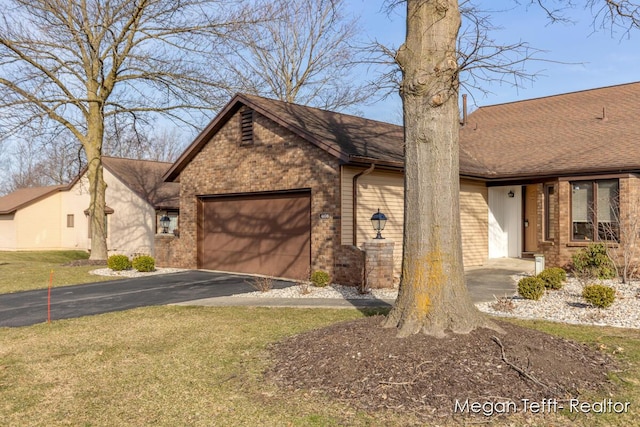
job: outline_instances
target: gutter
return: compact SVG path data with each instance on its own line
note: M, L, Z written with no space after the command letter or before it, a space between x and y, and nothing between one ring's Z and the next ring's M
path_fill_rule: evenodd
M352 233L353 243L352 241L353 246L357 246L357 221L358 191L357 182L360 177L367 175L374 171L375 167L375 163L371 163L368 169L362 171L355 175L352 179L352 201L353 223L353 228Z

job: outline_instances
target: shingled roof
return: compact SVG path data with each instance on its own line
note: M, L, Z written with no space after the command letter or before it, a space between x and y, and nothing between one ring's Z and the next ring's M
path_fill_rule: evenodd
M366 164L375 163L392 167L402 168L404 164L404 132L401 126L291 103L284 102L252 95L237 94L200 134L165 175L166 180L177 180L180 172L221 127L244 105L275 122L313 144L321 148L346 163L355 164ZM474 176L482 174L485 169L475 160L461 149L460 159L461 173Z
M564 94L479 108L471 114L460 132L460 176L491 180L521 179L601 173L640 172L640 122L637 117L640 112L640 82ZM165 175L165 180L177 180L182 169L243 104L279 124L348 164L361 164L374 163L400 168L404 165L403 130L400 126L353 116L246 94L237 94L200 134Z
M485 107L481 107L470 115L467 122L460 132L460 144L469 155L475 158L487 169L485 178L501 179L603 173L640 172L640 82L637 82Z
M103 166L113 174L133 192L157 209L179 209L179 195L180 189L179 184L163 181L162 176L172 164L167 162L151 161L102 156ZM0 198L0 214L9 214L38 201L58 191L68 191L86 171L86 169L73 181L67 185L60 185L19 189ZM107 208L107 213L113 213L113 209Z
M63 185L53 185L55 186L50 186L30 188L25 188L19 189L0 198L0 214L10 214L50 195L56 192L64 190L67 186Z
M102 158L104 168L108 170L112 173L130 189L139 196L157 209L179 209L179 196L180 188L178 183L163 182L163 175L173 163L155 161L130 159L104 156Z

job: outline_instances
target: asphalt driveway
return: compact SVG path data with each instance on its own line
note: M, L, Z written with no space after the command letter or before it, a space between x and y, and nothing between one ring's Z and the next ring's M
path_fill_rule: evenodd
M56 320L130 309L144 306L163 305L198 299L222 297L244 292L250 292L255 290L247 281L250 277L225 273L202 271L186 271L176 273L93 283L89 284L51 288L51 319ZM48 289L0 295L0 327L14 327L30 325L47 321L47 311ZM274 281L274 288L281 288L291 286L292 282Z
M249 283L251 276L207 271L192 270L176 273L53 288L51 294L51 320L57 320L118 311L146 306L174 304L214 306L243 305L258 306L355 308L376 306L390 307L393 301L374 300L306 299L274 298L225 298L234 294L256 291ZM523 272L532 273L534 263L530 260L501 259L490 262L481 267L470 268L464 272L472 302L492 301L497 297L514 294L516 287L511 275ZM47 321L47 289L0 295L0 327L14 327L31 325ZM273 280L274 289L292 286L294 282Z

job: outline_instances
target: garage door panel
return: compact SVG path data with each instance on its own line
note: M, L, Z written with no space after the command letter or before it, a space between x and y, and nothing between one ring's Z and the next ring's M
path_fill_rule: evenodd
M203 200L199 253L200 267L228 271L265 274L276 276L300 278L307 273L310 263L310 193L299 193L222 197Z

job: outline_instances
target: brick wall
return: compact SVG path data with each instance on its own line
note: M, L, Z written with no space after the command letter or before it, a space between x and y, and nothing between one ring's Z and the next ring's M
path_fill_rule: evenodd
M159 265L166 264L186 268L197 268L197 252L198 196L204 195L311 189L311 270L325 270L333 277L355 278L359 274L347 271L346 264L358 268L356 260L344 262L344 257L349 251L340 248L340 204L339 161L321 149L304 140L276 123L258 114L254 114L254 140L252 144L240 145L240 114L236 113L212 138L180 173L180 236L167 242L161 242L156 251L160 256ZM339 260L335 259L337 254L342 254ZM336 263L341 265L336 269Z
M335 255L335 264L333 281L340 284L356 286L361 286L363 279L365 260L365 253L358 247L350 245L342 245L337 248Z
M372 239L364 243L363 248L366 254L365 261L365 273L366 289L389 288L393 288L394 284L394 242L381 239Z
M560 181L555 184L558 200L556 215L557 220L556 229L553 241L540 241L540 247L545 256L545 266L566 266L571 263L572 255L590 244L592 242L571 242L571 186L570 181ZM620 204L620 212L621 230L625 229L624 221L631 221L633 217L640 214L640 209L635 208L640 200L640 178L633 176L619 178ZM636 251L636 258L640 263L640 251ZM544 221L544 214L540 211L540 220ZM539 236L542 236L542 229ZM540 206L543 206L541 201Z

